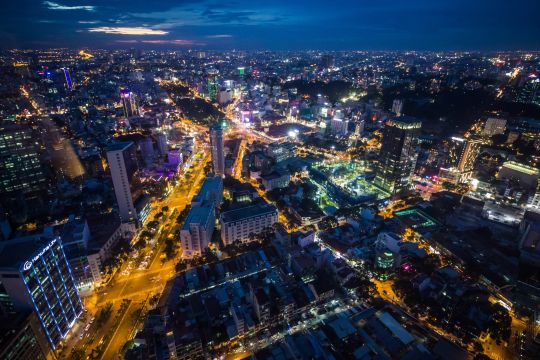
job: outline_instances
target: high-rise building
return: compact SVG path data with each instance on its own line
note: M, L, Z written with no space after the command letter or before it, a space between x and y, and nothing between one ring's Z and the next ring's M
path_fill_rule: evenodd
M135 116L139 116L140 113L138 104L137 102L136 95L133 93L128 89L123 89L120 93L125 117L128 118Z
M392 112L398 116L398 117L402 115L403 105L403 100L399 99L394 99L392 105Z
M138 143L142 160L145 166L150 166L154 161L155 152L154 150L152 138L149 136L147 136L138 141Z
M51 354L49 345L42 330L36 314L30 311L22 311L16 314L0 317L0 359L5 360L45 360L51 358Z
M449 141L449 154L444 167L440 168L439 176L442 180L457 183L465 183L471 178L475 163L480 151L482 144L482 139L472 137L467 139L460 137L451 137Z
M52 349L56 348L60 342L68 333L82 313L83 307L69 263L64 253L60 238L29 237L16 240L7 241L0 244L0 279L2 286L0 290L11 302L15 311L31 310L37 315L38 319Z
M402 116L389 121L383 129L383 136L379 159L376 169L376 175L374 183L377 186L393 195L411 187L411 180L416 164L418 154L417 150L419 133L422 125L421 121L412 117Z
M67 68L63 68L64 73L66 82L66 86L71 92L72 88L72 81L69 73L69 69Z
M180 231L180 237L183 250L182 257L185 258L192 258L201 255L208 246L211 240L215 225L215 210L213 205L209 202L206 202L200 205L196 205L192 207Z
M495 118L491 117L486 120L486 122L484 128L482 132L482 135L490 137L499 134L504 134L506 127L507 120L502 118Z
M339 109L330 121L330 130L333 135L338 136L346 136L348 132L348 128L349 122L348 120L344 118L344 115Z
M135 144L131 142L121 142L109 146L107 153L107 159L113 183L115 193L119 210L119 214L122 222L133 222L137 223L137 213L134 204L134 195L133 182L137 181L136 176L138 169Z
M527 104L533 104L540 105L540 78L533 76L528 79L521 89L516 99L516 102Z
M219 207L223 201L223 179L219 176L208 176L204 181L198 193L193 197L192 202L192 206L201 205L205 202L209 202L215 207Z
M214 69L210 69L207 73L207 81L208 95L211 101L216 101L217 97L217 77L219 73L218 70Z
M36 138L29 127L16 125L9 125L5 126L0 126L0 195L18 192L22 193L39 192L45 190L47 187L46 177L41 164L38 151L39 147L36 142Z
M211 146L212 158L213 171L215 175L220 176L224 176L225 172L225 167L224 144L224 133L223 128L220 124L216 124L210 128L210 142Z
M160 156L166 156L168 152L167 134L163 131L161 131L156 134L156 138L157 148Z

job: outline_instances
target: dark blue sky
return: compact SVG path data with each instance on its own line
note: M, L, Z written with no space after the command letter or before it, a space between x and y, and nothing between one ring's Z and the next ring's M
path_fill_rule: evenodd
M229 49L273 49L277 50L316 49L345 50L350 49L416 49L420 50L487 49L540 49L540 0L303 0L234 0L228 1L198 0L2 0L0 24L0 46L5 48L18 47L84 47L132 47L136 44L146 47Z

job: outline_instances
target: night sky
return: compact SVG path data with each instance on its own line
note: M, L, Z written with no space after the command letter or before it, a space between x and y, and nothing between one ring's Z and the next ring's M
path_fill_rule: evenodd
M0 43L3 48L85 47L116 48L140 47L153 48L252 49L289 50L319 49L338 50L358 49L375 50L455 50L540 49L540 0L327 0L279 0L275 1L245 0L218 1L196 0L1 0Z

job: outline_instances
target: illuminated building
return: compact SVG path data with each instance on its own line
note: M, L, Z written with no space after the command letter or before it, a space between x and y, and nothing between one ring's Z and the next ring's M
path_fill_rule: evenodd
M67 89L68 88L71 92L72 88L72 81L69 73L69 69L67 68L63 68L64 73L66 82Z
M0 194L8 194L17 192L24 193L37 192L44 191L47 187L45 174L41 165L38 151L39 147L31 128L23 126L14 125L0 126Z
M157 148L160 156L164 156L167 155L168 151L168 144L167 135L165 132L161 131L156 134L156 138Z
M214 69L209 69L207 75L207 81L208 95L211 101L216 101L217 93L217 82L218 70Z
M411 180L416 164L418 154L417 151L418 139L422 122L412 117L402 116L389 121L383 129L383 135L382 144L376 169L376 176L373 183L390 194L396 194L411 187Z
M516 102L527 104L533 104L540 105L540 79L535 76L531 76L524 85L521 90L517 97Z
M348 129L349 121L345 119L343 114L342 112L338 110L330 122L330 130L333 135L340 136L346 136L348 132Z
M517 181L522 187L530 189L536 189L538 182L540 178L540 170L536 168L523 164L513 161L508 161L503 164L498 174L498 179L507 179Z
M41 326L35 313L28 311L24 311L20 313L1 318L0 329L0 359L5 360L42 360L49 359L51 354L47 339L41 330Z
M210 128L210 140L212 156L212 160L213 170L214 174L220 176L224 176L225 172L224 144L224 139L223 128L220 123Z
M221 238L224 244L227 245L237 242L246 243L255 240L251 237L256 235L268 228L271 228L278 220L278 213L277 208L272 205L266 204L258 204L227 211L222 213L220 218L221 226Z
M129 118L135 116L139 116L140 112L139 113L139 108L137 102L136 95L132 93L129 89L125 89L120 92L125 118Z
M107 153L107 159L112 179L118 206L120 218L122 222L130 222L137 223L137 213L134 204L133 183L137 181L136 176L138 169L135 144L131 142L123 142L109 146Z
M394 99L392 104L392 108L391 111L397 115L395 116L401 116L403 108L403 100L399 99Z
M451 137L449 144L449 154L444 167L440 169L439 176L443 181L448 181L454 183L465 183L471 178L475 163L480 151L482 144L482 140L478 138L471 138L467 139L459 137Z
M244 76L245 74L245 67L238 67L239 74L240 76Z
M180 237L183 251L182 256L184 258L192 258L201 255L208 246L211 240L215 225L215 211L214 206L210 203L204 202L206 203L192 207L180 231Z
M504 134L506 127L507 119L489 117L486 121L485 125L482 132L482 135L490 137L499 134Z
M82 313L83 307L69 263L64 253L61 243L61 238L29 237L4 242L0 246L0 278L3 286L1 290L9 297L15 311L31 310L36 314L43 330L52 349L55 349L68 333Z

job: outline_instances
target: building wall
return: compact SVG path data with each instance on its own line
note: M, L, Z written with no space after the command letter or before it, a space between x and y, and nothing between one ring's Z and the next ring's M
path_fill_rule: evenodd
M250 234L256 235L260 233L265 229L273 226L278 220L278 216L277 211L270 212L257 216L250 217L236 221L227 223L221 220L221 234L222 240L225 245L231 244L238 241L238 242L247 243L252 241L250 238Z

